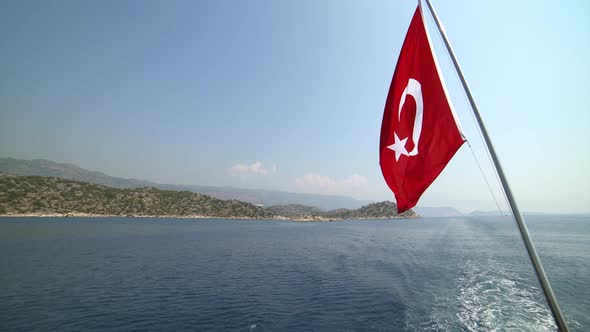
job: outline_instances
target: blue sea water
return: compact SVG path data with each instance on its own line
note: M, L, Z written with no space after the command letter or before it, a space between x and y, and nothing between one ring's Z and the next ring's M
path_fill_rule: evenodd
M554 331L554 325L513 222L507 218L443 218L385 221L354 221L327 223L298 223L286 221L160 219L135 218L1 218L0 223L0 331L143 331L147 330L186 331L220 330L225 331L331 331ZM541 258L572 331L590 331L590 218L574 216L531 216L527 220Z

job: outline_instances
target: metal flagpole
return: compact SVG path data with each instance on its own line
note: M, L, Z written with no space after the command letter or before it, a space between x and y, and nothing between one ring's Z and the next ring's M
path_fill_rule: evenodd
M510 188L492 143L465 78L448 39L445 30L440 21L430 1L431 0L425 0L432 15L457 72L481 131L495 167L497 171L514 217L531 261L546 298L549 306L559 330L565 332L569 331L565 320L543 268L541 262L531 238L524 220L521 214Z

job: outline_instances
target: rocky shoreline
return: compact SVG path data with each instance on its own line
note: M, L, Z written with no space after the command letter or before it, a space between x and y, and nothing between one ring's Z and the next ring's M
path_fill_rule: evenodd
M294 217L292 218L280 216L275 216L271 218L228 217L209 216L199 215L123 215L101 214L75 213L22 213L20 214L0 214L0 218L24 218L28 217L33 218L66 218L70 217L77 218L144 218L195 219L215 219L238 220L283 220L297 222L339 222L353 220L383 220L406 219L410 218L390 218L386 217L372 218L356 218L352 219L338 218L331 218L319 216L314 216ZM414 217L410 217L411 219L420 218L418 216Z

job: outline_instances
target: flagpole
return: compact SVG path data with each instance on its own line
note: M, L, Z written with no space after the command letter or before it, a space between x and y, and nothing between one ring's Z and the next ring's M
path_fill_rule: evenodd
M448 39L445 30L440 21L430 1L426 0L427 5L432 15L457 72L481 131L504 190L517 225L531 261L546 298L549 306L559 330L565 332L569 331L565 320L553 291L544 270L524 220L518 207L490 138L477 107L468 85Z

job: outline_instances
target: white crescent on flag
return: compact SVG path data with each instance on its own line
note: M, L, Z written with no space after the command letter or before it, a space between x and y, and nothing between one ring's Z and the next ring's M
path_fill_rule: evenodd
M412 139L414 143L414 148L409 153L405 147L408 138L400 139L395 132L394 135L394 144L387 146L387 148L395 151L396 161L398 161L401 155L410 156L414 156L418 154L418 145L422 130L423 114L423 102L421 85L417 80L410 78L402 94L399 105L398 114L398 122L401 121L401 115L403 106L404 106L407 95L411 95L414 99L416 104L416 111L412 134Z

